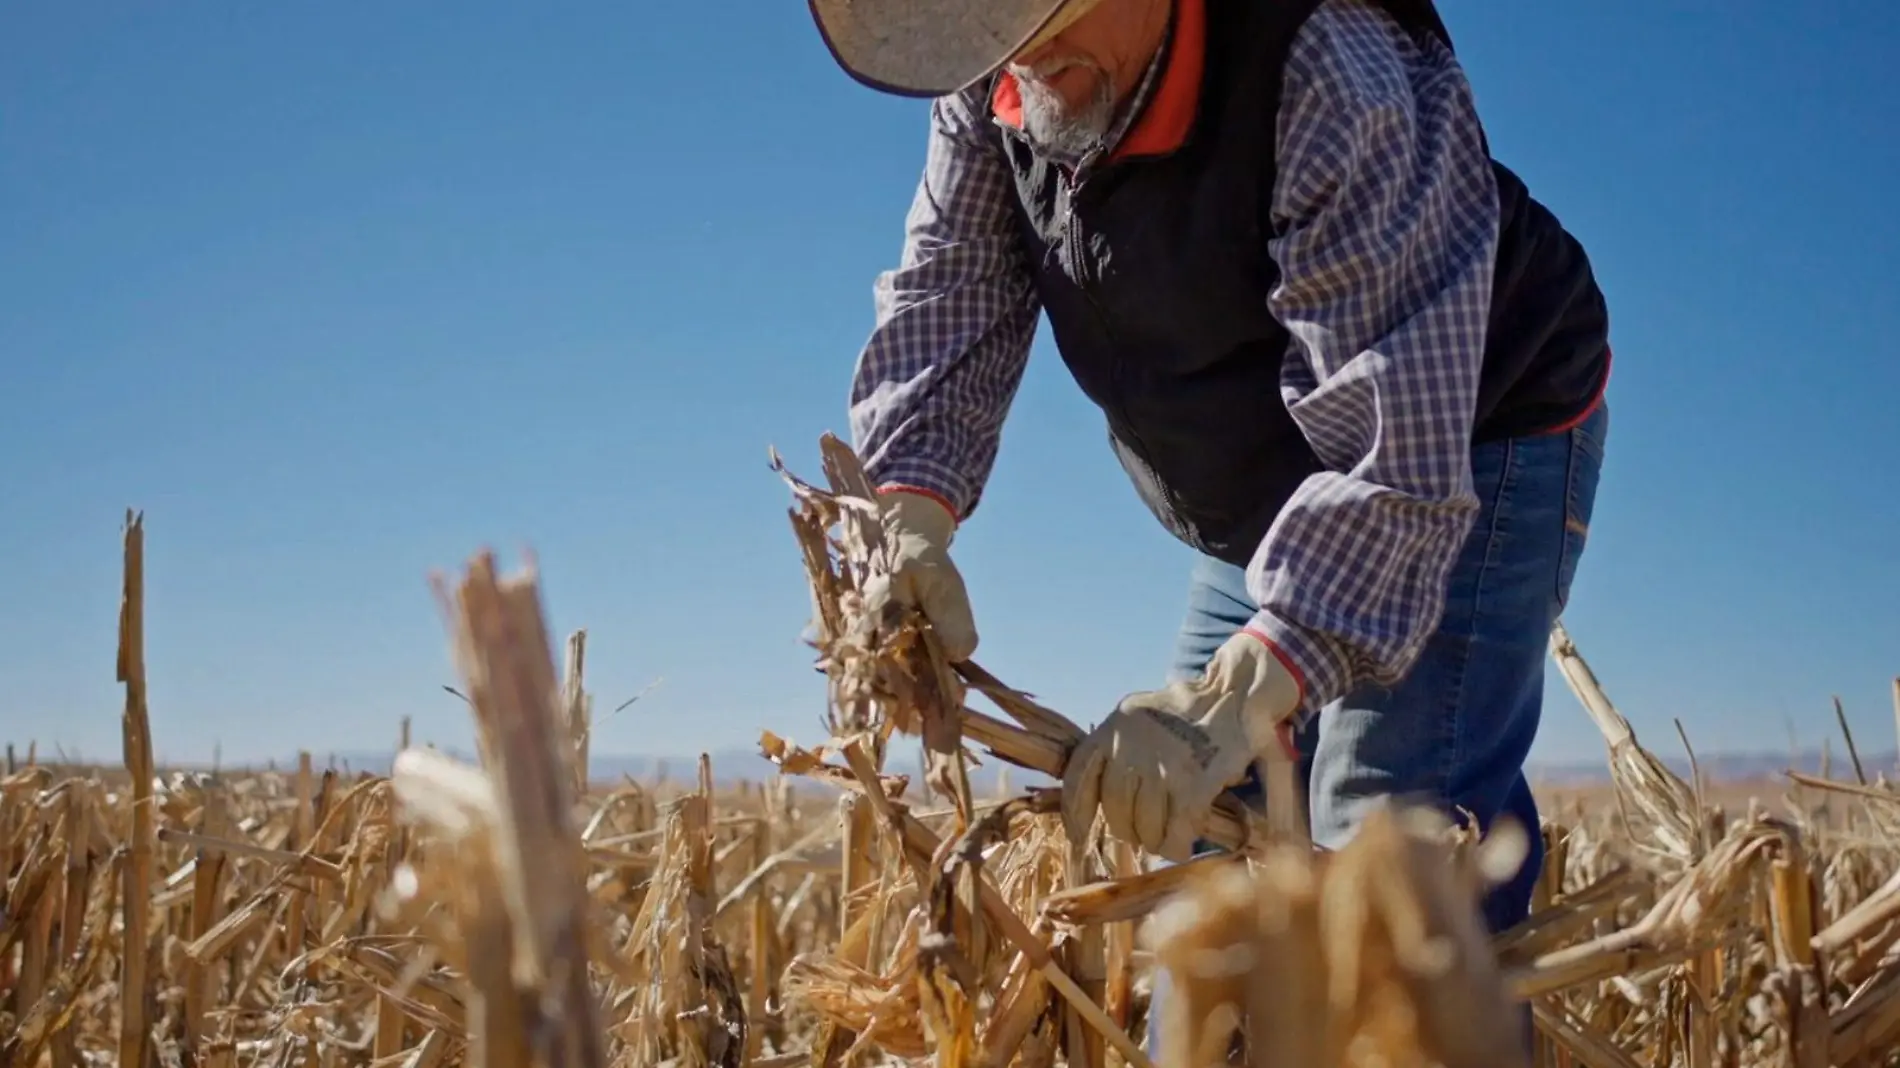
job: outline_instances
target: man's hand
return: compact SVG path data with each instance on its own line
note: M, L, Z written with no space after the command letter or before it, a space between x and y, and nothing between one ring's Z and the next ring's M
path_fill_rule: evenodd
M1063 816L1071 838L1082 840L1099 808L1110 834L1172 861L1187 860L1219 793L1240 779L1257 756L1292 753L1288 726L1302 699L1301 683L1263 639L1243 630L1218 649L1200 678L1125 697L1107 719L1079 743L1070 756L1063 782Z
M874 609L882 603L891 602L919 610L932 625L950 662L966 661L976 650L977 635L965 584L948 552L956 527L956 517L933 497L905 490L891 490L879 495L888 546L892 549L892 566L888 575L876 575L866 586L865 595Z

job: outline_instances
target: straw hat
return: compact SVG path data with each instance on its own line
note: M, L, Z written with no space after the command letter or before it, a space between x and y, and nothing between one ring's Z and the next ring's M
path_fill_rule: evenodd
M955 93L992 74L1011 58L1040 46L1091 10L1101 0L808 0L815 23L837 63L854 79L876 90L902 96L929 97Z

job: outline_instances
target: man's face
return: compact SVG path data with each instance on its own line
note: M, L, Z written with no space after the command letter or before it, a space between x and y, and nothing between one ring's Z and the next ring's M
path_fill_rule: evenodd
M1025 133L1037 142L1059 152L1079 156L1103 140L1113 122L1118 103L1132 87L1157 48L1165 30L1169 0L1101 0L1092 9L1044 43L1012 59L1006 67L1020 85Z

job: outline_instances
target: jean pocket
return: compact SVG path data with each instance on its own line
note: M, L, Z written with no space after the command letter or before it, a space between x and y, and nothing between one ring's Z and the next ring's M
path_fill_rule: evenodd
M1566 434L1569 451L1566 476L1564 518L1554 596L1556 608L1559 614L1567 608L1578 565L1587 545L1603 458L1608 418L1607 408L1599 407L1598 411Z

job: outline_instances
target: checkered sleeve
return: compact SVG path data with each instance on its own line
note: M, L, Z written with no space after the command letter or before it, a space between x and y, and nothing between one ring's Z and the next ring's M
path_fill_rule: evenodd
M1290 411L1327 469L1301 484L1249 563L1246 581L1260 611L1251 625L1303 679L1302 719L1362 683L1392 684L1411 667L1442 615L1448 574L1478 509L1469 466L1473 419L1491 292L1498 223L1496 182L1468 83L1452 54L1436 42L1422 48L1375 5L1365 0L1329 0L1302 28L1286 68L1274 205L1276 236L1269 247L1283 275L1268 303L1293 336L1280 384Z
M973 512L994 464L1001 428L1021 381L1040 309L1022 244L1011 217L1012 178L999 146L981 124L990 120L971 95L941 97L932 104L924 171L907 216L900 264L879 276L874 287L876 324L859 357L851 384L849 414L854 445L875 484L913 487L944 499L961 519Z

